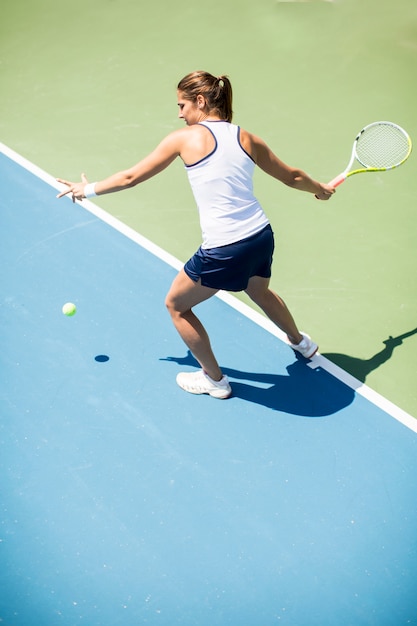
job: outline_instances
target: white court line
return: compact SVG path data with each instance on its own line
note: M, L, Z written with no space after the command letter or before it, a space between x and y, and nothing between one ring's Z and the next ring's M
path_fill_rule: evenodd
M417 433L417 420L399 407L321 355L317 353L308 365L313 368L320 367L331 374L359 394L407 427ZM177 270L183 268L183 263L172 255L141 235L136 231L88 200L84 200L78 203L91 213L121 233ZM225 292L219 292L217 297L266 330L284 342L288 344L286 335L281 331L268 319L229 293ZM0 142L0 152L60 192L64 187L60 184L49 174Z

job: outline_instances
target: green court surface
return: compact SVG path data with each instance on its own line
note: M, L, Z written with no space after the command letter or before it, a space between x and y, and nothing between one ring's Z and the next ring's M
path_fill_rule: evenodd
M3 6L0 27L0 141L53 175L77 180L83 170L93 181L139 161L168 132L178 127L175 85L183 75L197 68L230 75L234 89L235 122L262 136L283 160L303 168L322 181L331 179L346 165L354 136L363 125L384 118L404 126L417 143L417 119L415 113L415 73L417 65L417 5L415 0L399 0L393 4L376 0L347 0L299 2L214 0L208 4L180 4L166 0L145 3L132 0L100 1L23 0ZM272 286L285 298L301 328L317 338L321 352L412 415L417 416L417 315L416 256L415 252L417 164L414 156L398 171L354 177L345 183L328 204L285 188L258 171L255 188L272 222L278 241ZM197 214L181 162L176 162L160 176L131 191L98 199L97 203L184 262L201 242ZM57 211L66 209L57 200Z

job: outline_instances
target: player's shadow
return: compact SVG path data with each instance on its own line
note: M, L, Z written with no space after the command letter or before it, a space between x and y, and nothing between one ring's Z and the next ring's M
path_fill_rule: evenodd
M295 352L295 361L286 367L287 374L249 372L222 366L222 371L232 380L233 396L274 410L311 418L322 417L334 414L352 404L356 391L338 379L321 367L312 368L308 366L308 361ZM322 355L349 373L361 382L365 382L367 375L391 358L394 349L401 344L404 339L417 333L417 328L396 338L391 337L384 341L385 348L369 359L360 359L342 354L327 353ZM180 365L200 367L189 351L185 357L167 357L163 360L175 362Z
M222 366L222 371L230 378L233 391L233 396L275 410L305 417L321 417L333 414L352 403L355 391L337 379L320 367L313 369L308 366L308 361L295 352L295 361L286 367L287 374L282 374L250 372ZM169 357L160 360L174 361L180 365L200 367L189 351L186 357Z
M368 359L361 359L343 354L335 353L323 353L324 356L360 381L365 382L368 375L386 362L391 358L395 348L403 344L403 340L417 334L417 328L396 337L391 336L386 340L382 342L386 347Z

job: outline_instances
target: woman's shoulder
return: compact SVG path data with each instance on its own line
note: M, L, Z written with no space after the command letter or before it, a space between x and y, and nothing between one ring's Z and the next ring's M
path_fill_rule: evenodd
M252 158L254 157L256 142L256 137L251 133L245 129L239 127L239 137L240 143L242 147Z
M202 127L198 129L198 125L192 125L190 126L184 126L183 128L177 129L169 133L162 141L162 143L175 144L179 149L198 140L198 137L202 137L208 131Z
M191 164L196 162L208 155L213 149L215 144L215 140L213 136L205 126L200 124L194 124L175 131L179 149L179 153L181 157L186 164Z

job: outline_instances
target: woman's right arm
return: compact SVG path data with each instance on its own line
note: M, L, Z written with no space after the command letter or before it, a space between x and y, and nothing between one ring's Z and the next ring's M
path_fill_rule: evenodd
M95 195L103 195L119 191L133 187L158 174L171 164L180 154L183 142L183 133L185 129L181 129L172 133L165 137L155 149L147 156L131 168L118 172L102 180L95 183L94 189ZM88 182L84 174L80 183L76 183L58 178L57 181L69 187L57 196L59 198L65 195L72 194L73 199L81 200L85 198L84 191Z

